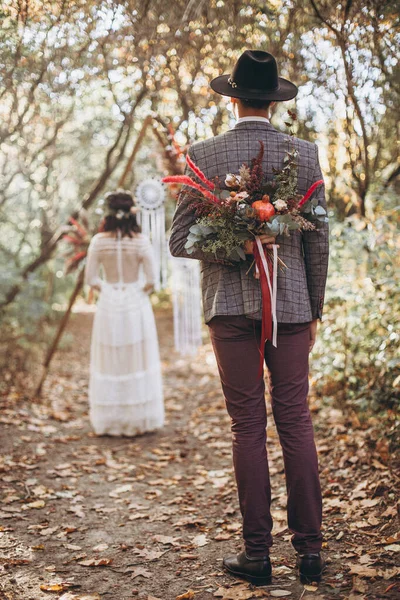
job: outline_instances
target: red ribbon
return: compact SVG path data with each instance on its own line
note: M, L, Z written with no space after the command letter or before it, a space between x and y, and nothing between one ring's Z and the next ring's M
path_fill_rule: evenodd
M267 340L272 340L272 332L273 328L272 321L272 301L269 288L266 274L264 270L260 253L255 240L253 243L253 252L256 264L259 272L262 298L262 324L260 350L260 358L259 377L263 376L265 349L265 344ZM273 265L268 255L265 256L267 261L271 282L272 280L272 275Z

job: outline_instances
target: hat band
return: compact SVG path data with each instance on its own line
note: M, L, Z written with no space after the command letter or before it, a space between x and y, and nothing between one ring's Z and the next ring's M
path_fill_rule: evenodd
M244 88L241 88L237 83L233 81L232 77L228 77L228 82L234 90L235 89L236 89L240 91L248 92L258 94L272 93L277 91L281 88L280 87L278 82L278 86L272 89L265 90L265 89L248 88L248 87Z

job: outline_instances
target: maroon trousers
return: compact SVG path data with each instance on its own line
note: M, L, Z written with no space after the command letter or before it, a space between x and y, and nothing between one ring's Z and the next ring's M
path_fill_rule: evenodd
M243 535L248 556L260 556L268 554L272 543L271 493L266 444L266 410L264 381L258 374L260 357L259 348L261 329L261 322L241 316L216 316L208 323L228 412L231 418L233 449L233 461L243 522ZM317 457L312 423L307 401L308 385L309 323L295 324L279 324L277 349L268 341L265 346L265 362L269 371L273 414L283 452L288 500L287 505L288 526L293 534L292 543L298 553L314 553L320 551L322 542L321 528L322 506Z

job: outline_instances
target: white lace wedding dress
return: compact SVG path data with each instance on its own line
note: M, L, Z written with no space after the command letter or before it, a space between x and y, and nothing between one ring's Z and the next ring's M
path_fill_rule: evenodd
M148 283L154 283L154 268L150 240L141 234L133 234L132 238L125 236L110 237L110 233L101 233L94 236L89 246L85 276L85 284L100 286L100 292L92 333L89 393L90 419L96 434L121 435L131 436L161 428L164 422L164 411L161 372L157 334L151 302L138 280L141 265Z

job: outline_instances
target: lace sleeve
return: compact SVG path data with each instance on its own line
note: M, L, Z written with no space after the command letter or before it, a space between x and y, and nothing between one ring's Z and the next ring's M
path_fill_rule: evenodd
M147 285L148 284L154 285L155 281L155 268L153 250L150 241L147 237L143 237L143 241L140 254L141 262L145 276Z
M85 270L85 274L84 281L85 285L94 286L101 286L102 281L99 275L99 271L100 267L99 259L98 250L96 246L96 239L97 238L93 237L90 243L87 254Z

